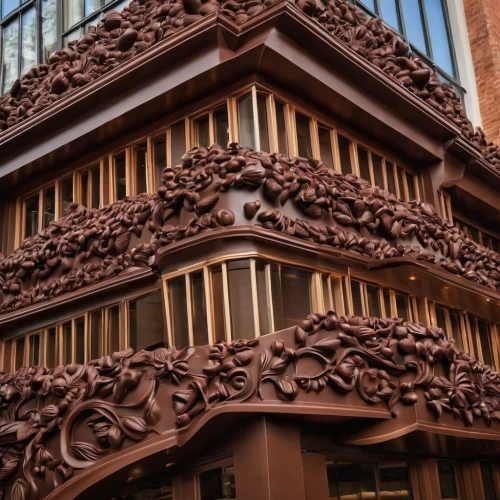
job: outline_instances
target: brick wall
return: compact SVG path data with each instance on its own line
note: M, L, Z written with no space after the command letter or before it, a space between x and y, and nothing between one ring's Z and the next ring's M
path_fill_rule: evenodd
M488 139L500 145L500 0L464 0L464 4L477 86L483 128Z

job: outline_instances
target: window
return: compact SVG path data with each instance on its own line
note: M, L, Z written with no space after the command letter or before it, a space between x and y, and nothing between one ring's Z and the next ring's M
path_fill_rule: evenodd
M500 252L500 237L491 232L486 230L472 221L453 211L453 223L464 232L464 234L472 240L480 245L496 252Z
M60 195L60 199L59 201L61 209L61 215L64 216L70 211L70 207L73 202L73 176L65 179L60 182L60 189L59 191Z
M129 346L136 351L146 348L164 347L163 333L164 329L163 315L161 294L158 292L129 302L128 310L129 312Z
M482 462L480 464L484 495L484 500L494 500L498 499L500 495L500 491L497 490L495 482L495 464Z
M14 369L17 370L23 367L25 363L24 362L25 339L25 338L22 338L15 341L15 353L14 357L15 361Z
M203 472L198 476L199 482L199 491L198 498L201 500L236 500L236 489L235 482L234 467L224 467Z
M382 289L380 287L359 281L348 276L343 278L344 286L345 303L348 305L347 309L351 315L382 317L386 316L385 307L391 303L387 302L384 306L384 298Z
M101 207L101 167L99 163L79 172L78 171L77 182L79 185L79 198L78 202L87 208L92 209Z
M409 500L413 499L408 463L367 463L345 462L337 462L335 463L327 463L327 472L329 492L329 497L333 500L349 500L353 498L389 498L396 497L402 500Z
M440 485L441 495L441 499L446 500L458 500L458 496L454 465L452 463L444 462L438 462L438 469Z
M437 67L437 72L441 80L454 86L459 95L463 93L460 84L456 68L451 33L449 25L445 0L349 0L370 15L375 16L379 15L388 26L398 32L410 43L412 50L428 64L432 67Z

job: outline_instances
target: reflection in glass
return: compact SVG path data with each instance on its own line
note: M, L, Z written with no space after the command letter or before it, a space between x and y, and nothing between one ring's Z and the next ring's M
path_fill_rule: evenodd
M199 480L200 500L236 500L236 489L235 482L234 467L224 467L203 472L199 476Z
M454 467L451 463L442 462L438 464L438 469L441 493L441 497L443 500L448 499L458 499L458 495L457 490L454 469Z
M401 32L401 29L399 21L398 11L396 3L396 0L379 0L380 4L380 15L384 21L392 27Z
M123 200L126 196L126 163L125 152L122 152L114 157L115 169L115 191L117 200Z
M170 310L174 340L174 345L179 349L189 346L189 332L187 310L186 284L184 275L169 281L168 284Z
M102 311L96 311L91 314L90 323L90 335L91 355L91 359L97 359L103 356L104 335L103 326L103 316Z
M36 334L29 337L29 364L32 366L38 366L40 362L39 356L40 354L40 334Z
M334 164L332 151L331 136L331 130L324 127L319 126L318 129L319 140L320 152L320 158L329 168L334 169Z
M259 123L259 129L260 149L266 152L270 152L269 141L268 121L267 116L267 96L262 94L257 94L257 103Z
M338 143L340 159L342 172L344 174L351 174L353 171L351 162L350 147L350 141L346 138L338 134Z
M7 93L16 79L18 78L18 62L19 40L19 22L17 17L13 21L6 26L2 28L2 51L0 60L2 65L2 73L3 77L2 94Z
M194 345L205 345L209 343L208 334L207 317L207 313L204 282L203 272L195 272L190 275L191 282L192 304L193 329Z
M108 309L108 339L107 354L111 354L115 352L119 351L119 333L120 331L119 306L113 306Z
M33 236L38 233L39 229L38 225L39 223L39 194L25 200L25 237Z
M295 114L297 135L298 155L304 158L312 158L311 134L310 129L310 118L300 113L296 112Z
M130 345L136 352L142 349L155 347L159 347L163 345L163 313L160 293L155 293L129 302L129 329Z
M366 498L371 498L376 498L376 482L373 464L349 463L329 463L327 466L327 473L329 488L329 497L338 500L347 500L353 498L365 498L361 493L367 493Z
M86 17L94 12L100 8L101 8L101 0L85 0L85 8L84 17Z
M85 317L80 317L75 320L75 346L76 356L75 360L77 364L83 364L85 361Z
M42 62L47 63L51 54L56 50L57 36L57 0L42 0L41 5L41 24L42 46Z
M2 17L4 17L18 7L20 3L19 0L2 0L2 7L1 11Z
M278 149L280 153L284 154L288 154L288 144L286 122L286 108L284 104L278 101L275 101L276 119L277 124L278 140Z
M197 146L210 147L210 138L209 115L205 115L194 122L195 134L195 141Z
M56 188L52 187L47 189L43 191L43 228L47 228L55 219L55 189Z
M155 140L154 145L154 159L155 177L156 183L155 188L157 189L163 185L163 171L166 167L166 141L163 137Z
M366 180L371 183L371 179L369 165L368 151L358 146L358 160L360 172L360 177Z
M232 335L233 339L244 339L253 338L255 334L253 316L253 310L250 265L250 260L237 260L227 262L229 295L231 318Z
M15 368L16 370L23 367L24 363L24 355L25 339L24 337L20 339L19 338L16 342L15 361Z
M411 487L408 465L405 463L398 463L394 464L379 464L380 490L380 498L384 499L388 498L396 500L412 500L413 497Z
M227 106L225 105L215 110L213 114L215 125L215 142L225 149L229 144L229 124Z
M47 367L52 368L56 366L56 329L57 328L53 327L48 329L47 334L48 339L47 342Z
M401 2L405 24L407 39L420 50L428 55L424 34L422 14L420 9L419 0L405 0Z
M64 27L64 30L66 30L78 22L83 19L83 2L80 0L63 0Z
M180 121L171 126L171 155L172 167L180 164L182 156L186 153L186 129L184 120L180 120Z
M248 94L238 100L239 133L240 135L240 144L245 147L256 149L254 129L254 119L253 112L252 95Z
M36 10L34 6L33 7L24 12L22 16L22 39L21 62L21 75L27 73L30 68L36 65L36 50L37 48L36 44L37 40L36 31Z
M60 182L60 199L61 215L66 215L70 211L70 207L73 201L73 179L74 178L70 177Z
M147 182L146 178L147 174L147 149L146 144L136 146L138 147L134 148L135 160L135 172L136 194L147 193Z

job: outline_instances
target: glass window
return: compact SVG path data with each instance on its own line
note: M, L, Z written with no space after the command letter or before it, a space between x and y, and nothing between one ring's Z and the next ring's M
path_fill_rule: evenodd
M379 293L379 288L375 286L370 285L366 285L368 308L368 315L376 317L381 317L382 315Z
M383 163L382 159L383 158L373 153L371 154L372 158L373 172L375 181L375 185L380 187L380 188L384 189Z
M225 330L224 307L223 279L222 274L222 267L218 265L211 268L211 281L213 297L213 307L215 339L215 342L226 339Z
M405 24L407 40L414 45L424 53L428 53L426 46L422 15L419 0L403 0L401 3Z
M257 103L259 123L259 130L260 148L261 150L270 153L269 138L269 134L267 112L267 101L268 97L263 94L257 94Z
M88 196L89 184L88 179L89 181L89 176L88 172L82 172L80 175L80 184L81 200L81 204L86 207L88 207Z
M296 124L298 155L304 158L312 158L311 134L310 127L310 118L298 112L295 113Z
M380 488L380 498L396 498L399 500L411 500L413 497L411 490L411 485L409 475L408 465L404 463L399 463L395 464L379 464ZM392 495L391 493L396 493L396 495Z
M351 160L350 147L350 141L346 138L338 134L338 143L340 159L342 171L343 174L350 174L353 172Z
M39 194L27 199L25 202L25 237L33 236L38 233L39 229L38 225L39 223Z
M253 111L252 94L248 94L238 100L239 137L241 146L256 149L254 126L254 118Z
M229 144L229 123L227 106L225 105L215 110L213 114L215 123L215 142L223 148L227 148Z
M186 131L185 120L182 120L171 126L171 155L172 167L180 164L182 156L186 153Z
M373 12L376 12L375 1L376 0L361 0L363 1L359 3L361 3L368 8Z
M454 470L454 466L451 464L443 462L438 463L438 469L440 485L441 493L441 498L444 500L454 500L458 499L458 495L457 490Z
M369 164L368 151L358 146L357 151L358 149L358 160L360 172L360 177L366 180L371 183L371 178Z
M2 28L2 56L0 60L2 63L3 82L2 89L2 94L7 93L18 76L19 32L19 24L18 17L6 26Z
M84 18L83 10L83 2L80 0L63 0L64 27L64 30L66 30Z
M268 296L266 277L266 267L271 265L258 258L256 262L257 295L259 312L259 322L260 334L263 335L271 332L270 323L270 313L271 297Z
M17 8L20 4L19 0L2 0L2 9L1 14L2 12L2 17L4 17L11 12Z
M29 337L29 364L32 366L38 366L40 363L40 334L34 334Z
M331 311L335 310L334 309L333 296L332 292L331 279L329 275L322 275L322 284L324 304L324 312Z
M92 360L97 359L103 356L104 335L103 326L103 315L102 311L96 311L91 314L90 319L90 356Z
M392 27L401 32L401 30L398 13L398 8L395 0L379 0L380 4L380 14L384 21Z
M174 340L174 345L179 349L186 347L190 345L189 336L189 330L187 312L186 282L184 275L169 281L168 285L170 310L172 325Z
M24 363L24 353L25 343L25 339L24 337L20 339L19 338L16 342L15 359L15 369L17 370L23 367Z
M199 480L200 500L236 500L236 489L235 482L234 467L224 467L203 472L199 476Z
M120 350L119 340L120 328L120 313L119 306L113 306L108 309L108 329L107 333L108 335L108 339L107 354L111 354Z
M57 38L57 0L42 0L41 5L41 24L42 46L42 61L47 62L51 54L56 50Z
M60 207L62 216L66 215L70 211L70 207L73 201L73 177L70 177L60 182Z
M252 288L251 281L250 260L235 260L227 263L228 277L229 295L231 318L232 335L233 339L246 339L255 337L255 331L253 317Z
M36 56L37 44L36 45L37 39L36 12L35 5L22 14L22 39L21 62L21 75L27 73L30 68L36 65L37 60Z
M75 348L76 356L75 360L77 364L83 364L85 361L85 317L80 317L75 320Z
M386 166L387 179L388 191L391 193L397 196L396 183L394 175L394 164L387 161Z
M115 169L115 191L117 200L123 200L126 196L126 161L125 152L122 152L114 157Z
M159 138L154 140L154 166L155 170L156 190L163 185L163 171L166 167L166 142L164 138Z
M146 144L142 144L134 148L135 166L135 173L136 195L148 192L147 191L147 149Z
M330 498L338 500L349 500L352 498L376 498L377 492L375 474L373 464L349 463L331 463L327 465L327 473Z
M278 137L278 145L279 153L287 155L288 153L288 143L286 121L286 106L282 103L278 101L275 101L276 117Z
M136 352L144 348L163 347L163 333L164 329L163 320L163 313L160 293L155 293L129 302L129 325L130 345Z
M51 187L43 191L43 228L47 228L55 219L55 188Z
M494 475L491 463L480 463L483 486L484 494L484 500L497 500L498 498L496 491L495 484Z
M192 306L193 329L194 345L205 345L209 343L208 335L207 316L207 312L204 281L203 272L195 272L190 275L191 284Z
M445 311L442 307L436 306L435 307L436 323L439 328L443 329L444 332L448 335L446 324L446 315Z
M100 204L100 188L101 184L100 175L100 167L98 166L90 169L91 177L91 208L99 208Z
M405 172L406 176L408 189L409 201L414 200L417 198L415 188L415 176L409 173L410 172Z
M331 133L330 129L323 127L319 126L318 129L319 140L320 150L320 158L329 168L334 169L334 164L332 150L331 137Z
M487 365L492 365L493 363L491 347L490 340L490 330L489 325L485 320L478 319L478 331L479 339L481 347L483 363Z
M457 346L459 350L463 351L464 350L463 346L461 330L459 313L455 311L450 311L450 320L453 337Z
M72 353L73 349L72 334L72 323L73 322L69 321L62 324L62 351L63 357L62 362L63 366L72 362Z
M209 116L208 114L194 121L195 144L198 146L210 147L210 135Z
M359 316L363 316L362 296L361 287L361 283L355 280L351 280L352 306L353 304L353 314Z
M401 198L407 201L406 193L404 188L404 184L403 177L404 173L402 169L396 166L397 182L399 186L400 198Z
M401 317L404 321L408 321L409 319L408 315L409 311L408 304L408 298L404 295L402 295L397 293L395 294L396 302L397 314L400 319Z

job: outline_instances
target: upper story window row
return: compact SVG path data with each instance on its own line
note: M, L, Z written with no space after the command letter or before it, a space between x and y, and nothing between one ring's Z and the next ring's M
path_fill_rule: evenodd
M162 184L164 168L176 166L187 149L197 146L209 146L215 142L226 148L233 141L254 149L320 159L329 167L344 174L355 174L407 201L422 198L422 176L401 163L333 126L329 121L267 90L260 90L254 86L173 123L168 127L109 154L32 192L20 199L18 204L17 245L26 237L33 235L67 213L73 201L91 208L97 208L117 200L145 192L154 193Z
M430 66L435 68L441 80L454 86L459 96L463 94L458 73L448 13L445 0L349 0L370 16L380 16L387 25L403 36L410 44L414 52L427 62Z

